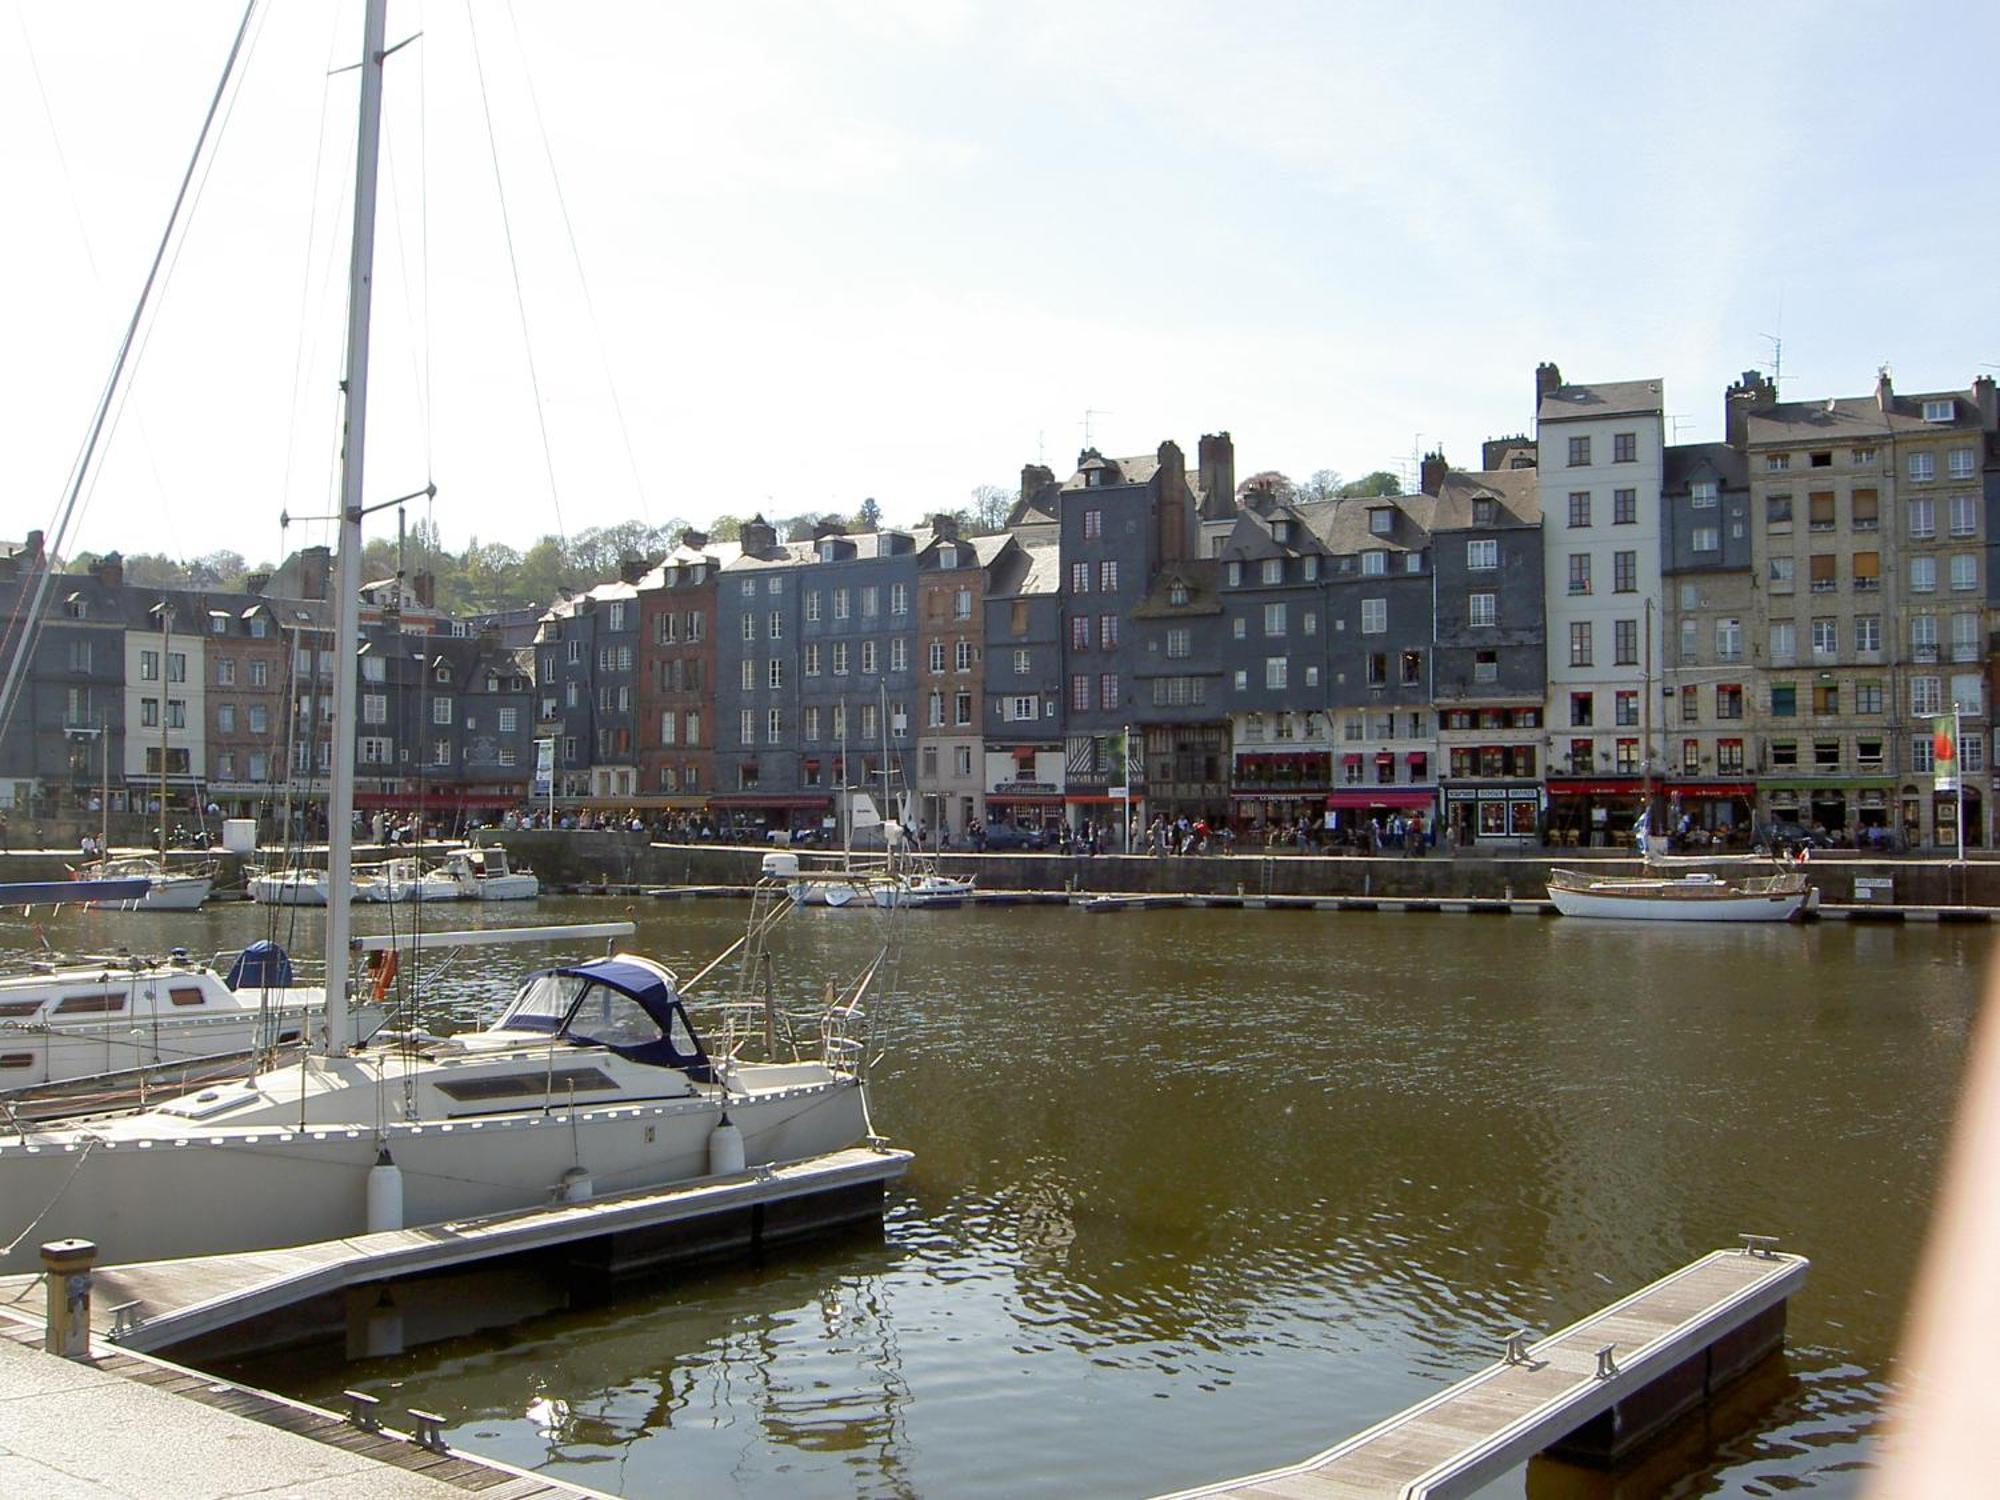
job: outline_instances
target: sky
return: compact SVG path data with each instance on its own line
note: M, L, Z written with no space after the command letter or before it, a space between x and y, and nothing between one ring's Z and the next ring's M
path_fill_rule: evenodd
M892 523L912 523L1040 460L1066 475L1085 442L1118 456L1230 430L1239 473L1408 470L1420 448L1473 468L1482 438L1531 429L1534 366L1552 358L1570 381L1664 378L1674 441L1718 439L1725 385L1782 348L1787 398L1867 393L1885 363L1901 389L1960 389L2000 363L1999 281L1985 271L1997 207L1986 111L2000 8L1766 3L1657 6L884 0L734 3L391 0L387 75L367 471L370 501L438 486L410 518L433 520L451 547L617 524L854 509L872 495ZM261 9L64 550L243 554L254 563L321 539L337 485L338 390L353 155L360 0L288 0ZM51 526L242 13L241 0L15 0L0 24L0 348L0 539Z

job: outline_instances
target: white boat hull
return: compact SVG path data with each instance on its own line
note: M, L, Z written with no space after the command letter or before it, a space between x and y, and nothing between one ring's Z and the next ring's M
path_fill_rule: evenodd
M484 877L476 883L475 898L482 901L532 900L539 895L539 879L531 874L513 873L508 875Z
M1766 894L1726 894L1696 897L1667 896L1570 889L1551 883L1547 892L1551 901L1564 916L1649 921L1700 922L1782 922L1797 919L1807 908L1810 889Z
M328 887L324 872L307 872L252 877L248 886L250 897L259 905L323 906L327 904ZM359 887L350 882L350 900L359 901L367 899Z
M144 897L132 900L89 903L90 909L129 911L184 911L199 909L213 890L213 880L204 876L150 876L151 887Z
M885 908L900 907L957 906L974 894L974 880L939 876L909 877L894 883L877 886L873 893L875 905Z
M594 1194L694 1180L709 1174L708 1142L721 1108L713 1089L682 1098L536 1111L513 1110L486 1118L368 1127L351 1125L265 1126L192 1138L159 1137L146 1144L102 1132L94 1143L74 1133L5 1138L0 1149L0 1244L19 1236L39 1212L48 1211L27 1243L0 1260L0 1271L32 1270L42 1241L73 1235L93 1239L105 1264L277 1247L365 1233L367 1179L384 1147L402 1174L405 1225L413 1226L539 1206L557 1200L566 1175L579 1166L589 1174ZM867 1134L860 1086L851 1076L822 1074L819 1082L727 1099L729 1118L741 1129L748 1165L797 1160L852 1146Z

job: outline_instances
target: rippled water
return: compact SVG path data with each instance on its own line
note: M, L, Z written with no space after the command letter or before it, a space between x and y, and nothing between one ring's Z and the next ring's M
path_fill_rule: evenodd
M1773 1233L1815 1261L1807 1293L1793 1306L1788 1361L1745 1390L1738 1427L1684 1428L1644 1493L1764 1495L1783 1488L1858 1494L1990 943L1983 928L1675 928L1515 918L1199 911L1096 915L1032 908L908 914L892 1051L873 1082L877 1126L918 1155L881 1228L775 1255L764 1264L681 1272L623 1297L361 1366L270 1360L247 1375L324 1402L347 1385L446 1414L465 1447L625 1495L1141 1495L1302 1458L1480 1366L1514 1326L1552 1329L1746 1231ZM739 903L640 903L641 946L688 971L738 933ZM790 924L780 961L799 994L872 942L854 913L807 912ZM1493 1495L1612 1494L1568 1471L1542 1467L1491 1486ZM458 969L439 987L440 1005L463 1021L501 993L484 973ZM202 916L196 949L261 935L268 915L240 908ZM488 920L604 920L615 903L567 899ZM70 918L77 945L171 918Z

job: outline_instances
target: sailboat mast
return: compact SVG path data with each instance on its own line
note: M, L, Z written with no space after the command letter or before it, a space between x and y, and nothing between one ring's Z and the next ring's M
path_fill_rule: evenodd
M1641 763L1642 767L1643 807L1648 833L1647 847L1651 847L1653 792L1653 779L1651 762L1653 747L1652 717L1653 665L1651 641L1652 601L1650 597L1644 601L1642 627Z
M170 678L171 611L167 602L163 599L160 606L161 629L159 722L160 730L158 799L159 803L158 836L161 872L165 872L167 855L168 743L168 697Z
M364 26L344 386L345 410L339 537L333 580L336 609L328 869L326 975L327 1055L340 1056L347 1050L351 855L355 749L354 734L359 617L357 572L360 561L370 315L387 0L368 0Z

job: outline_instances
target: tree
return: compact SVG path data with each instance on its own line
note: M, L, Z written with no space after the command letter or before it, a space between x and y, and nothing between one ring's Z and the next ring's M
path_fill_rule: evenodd
M1400 479L1390 471L1376 470L1358 480L1342 485L1339 490L1339 498L1395 497L1403 493Z
M854 526L857 531L863 533L872 533L879 530L882 512L879 502L872 497L864 498L854 517Z
M1268 470L1253 475L1241 482L1237 489L1235 498L1240 501L1254 494L1265 493L1282 502L1289 502L1296 496L1296 485L1280 471Z
M1309 479L1300 484L1297 489L1297 499L1307 503L1329 501L1339 497L1344 482L1339 472L1331 469L1321 469L1314 472Z
M963 529L973 534L991 534L1002 529L1018 500L1018 491L997 485L979 485L971 491L971 502L968 512L964 513Z
M734 541L739 539L743 522L741 518L731 515L722 515L715 518L706 532L712 541Z

